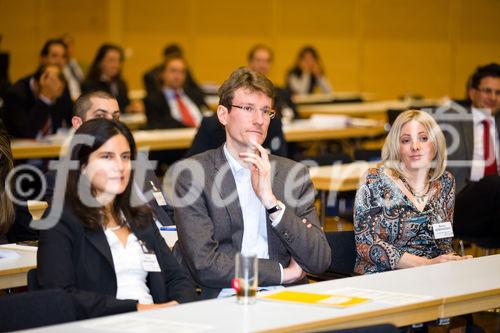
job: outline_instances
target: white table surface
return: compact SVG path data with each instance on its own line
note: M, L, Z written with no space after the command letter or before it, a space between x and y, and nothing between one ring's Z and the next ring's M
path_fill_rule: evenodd
M461 261L330 281L294 287L293 289L302 291L321 292L347 287L369 289L381 291L429 296L427 300L407 298L410 304L396 306L374 300L347 309L339 309L328 307L257 300L256 304L248 306L237 305L234 298L196 302L148 312L137 312L30 330L34 332L157 332L163 331L182 332L291 332L323 328L356 326L391 321L399 325L426 321L470 311L477 311L500 306L500 255ZM456 305L462 306L458 311Z

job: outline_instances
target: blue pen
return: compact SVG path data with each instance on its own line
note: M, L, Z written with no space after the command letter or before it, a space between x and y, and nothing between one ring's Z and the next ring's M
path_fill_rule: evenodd
M162 226L161 228L160 226L160 231L176 231L176 226Z

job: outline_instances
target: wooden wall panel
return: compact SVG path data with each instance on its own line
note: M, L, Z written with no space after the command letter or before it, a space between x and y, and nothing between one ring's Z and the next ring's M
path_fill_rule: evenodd
M92 0L83 2L74 0L30 0L20 1L0 0L0 32L3 36L1 48L11 53L10 77L14 80L34 70L38 62L38 53L45 39L69 32L75 36L78 59L86 66L90 63L99 45L104 42L114 42L123 46L127 55L124 74L132 89L142 88L142 73L160 60L164 44L177 41L184 49L191 68L199 81L222 82L234 68L245 64L248 50L254 44L264 42L275 50L275 63L269 78L282 85L286 70L293 64L299 48L307 44L313 44L320 52L328 77L336 90L361 90L375 93L378 98L394 98L405 93L414 93L432 97L443 95L462 97L466 78L477 65L500 60L500 0L355 0L351 1L331 0L259 0L248 2L225 0L204 1L200 0L175 1L171 0Z

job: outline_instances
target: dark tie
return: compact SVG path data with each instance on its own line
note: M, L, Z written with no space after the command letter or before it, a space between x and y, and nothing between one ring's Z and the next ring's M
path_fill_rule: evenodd
M482 121L484 128L483 135L484 153L485 167L484 172L484 176L495 175L499 174L498 173L495 150L494 149L494 141L490 133L491 124L487 119Z
M181 116L183 124L188 127L196 127L196 125L195 121L189 111L187 107L182 100L179 94L176 91L175 96Z
M51 134L52 134L52 126L51 115L49 114L43 126L40 130L40 133L42 137L45 137Z

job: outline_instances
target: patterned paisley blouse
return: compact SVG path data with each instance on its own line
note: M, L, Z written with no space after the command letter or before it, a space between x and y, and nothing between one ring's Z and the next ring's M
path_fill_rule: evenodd
M405 252L422 257L433 258L446 253L454 253L451 244L453 238L447 238L436 240L433 233L432 224L442 222L452 222L453 218L455 183L454 178L450 173L446 172L438 179L430 184L430 197L423 211L419 211L398 186L384 171L384 167L369 170L365 181L358 190L356 194L354 213L354 224L357 253L355 272L362 274L373 273L395 269L400 259Z

